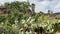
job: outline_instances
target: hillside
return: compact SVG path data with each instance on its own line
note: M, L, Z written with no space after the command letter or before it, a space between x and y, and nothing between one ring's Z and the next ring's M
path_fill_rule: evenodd
M32 3L31 5L29 2L16 2L18 1L10 3L5 3L5 4L0 6L0 34L31 34L29 33L36 34L56 34L56 32L60 32L60 22L59 21L60 17L60 13L53 13L49 10L48 9L48 13L45 13L41 11L39 13L35 13L35 4Z

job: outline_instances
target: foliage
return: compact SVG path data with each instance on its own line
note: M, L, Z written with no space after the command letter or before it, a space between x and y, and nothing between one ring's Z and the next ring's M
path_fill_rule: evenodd
M34 13L33 16L28 13L29 9L31 12L32 7L29 6L31 5L27 2L14 2L10 3L5 3L4 7L7 8L6 14L3 16L0 15L0 31L1 29L3 32L1 33L1 31L0 32L0 34L16 34L21 34L20 28L21 29L22 28L26 28L22 30L25 30L27 27L29 31L30 30L34 31L35 29L39 29L39 27L42 27L45 33L51 33L55 31L56 29L56 32L60 30L60 29L56 27L59 27L60 27L59 24L60 26L60 23L58 19L52 19L48 16L45 16L43 12L38 13ZM31 9L30 10L30 8L31 8ZM2 10L2 12L3 12L3 11ZM49 10L49 12L50 12L50 11ZM31 13L32 15L32 12ZM3 15L3 14L2 13L2 15ZM25 24L26 24L26 25L25 26ZM58 24L58 25L57 26L57 24ZM2 29L2 28L3 28L4 29ZM42 30L42 32L43 32L43 31Z

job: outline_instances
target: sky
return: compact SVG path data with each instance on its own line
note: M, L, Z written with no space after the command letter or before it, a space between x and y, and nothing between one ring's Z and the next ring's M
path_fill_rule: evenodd
M35 11L37 12L41 11L45 12L45 13L49 10L53 11L55 13L56 12L60 12L60 0L29 0L30 3L35 3ZM25 0L0 0L0 4L2 4L6 2L10 2L17 1L27 1Z

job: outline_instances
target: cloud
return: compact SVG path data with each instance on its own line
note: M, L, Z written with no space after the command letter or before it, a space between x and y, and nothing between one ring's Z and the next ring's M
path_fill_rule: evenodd
M35 7L36 12L39 11L47 12L47 10L50 10L54 12L60 12L60 0L39 0L34 2L31 0L31 4L32 2L36 4L36 9Z
M38 10L42 11L45 11L47 6L49 5L49 2L47 1L44 1L35 3L36 5L36 11L40 11Z

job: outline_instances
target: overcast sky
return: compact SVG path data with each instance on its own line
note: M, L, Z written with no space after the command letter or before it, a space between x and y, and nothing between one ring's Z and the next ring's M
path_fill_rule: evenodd
M37 12L40 11L47 12L47 10L50 10L54 12L60 12L60 0L29 0L31 4L32 3L35 3L36 5L35 11ZM11 2L16 1L14 0L0 0L0 4L3 4L5 2ZM18 1L27 1L25 0L17 0Z

